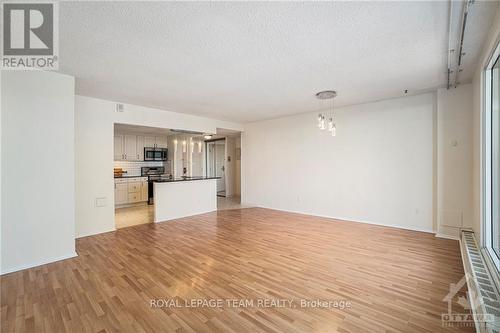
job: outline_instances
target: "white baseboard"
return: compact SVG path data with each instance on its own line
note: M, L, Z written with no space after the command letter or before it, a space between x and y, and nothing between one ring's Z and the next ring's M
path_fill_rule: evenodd
M460 238L456 236L443 234L439 233L437 233L436 232L435 237L442 238L446 239L459 240Z
M430 233L435 234L436 232L430 229L424 228L411 227L398 225L391 225L378 222L369 221L363 220L357 220L349 218L343 217L322 215L316 213L306 212L276 208L259 205L254 204L250 203L244 203L244 205L248 205L252 207L255 207L275 210L293 213L306 215L338 220L342 221L358 223L362 223L381 226L392 228L396 228L401 229L414 231Z
M115 231L117 230L116 227L113 227L112 229L95 232L86 233L86 234L77 235L75 238L76 239L92 236L106 233Z
M7 274L26 269L35 267L47 264L59 261L72 258L78 256L78 254L74 251L68 255L60 256L43 260L29 264L22 265L5 269L2 269L1 273L0 274L1 275Z
M190 217L198 215L201 215L209 213L215 212L218 210L216 209L208 211L201 211L192 213L188 215L176 216L170 217L166 219L160 220L158 220L154 219L153 223L159 223L168 222L174 220Z

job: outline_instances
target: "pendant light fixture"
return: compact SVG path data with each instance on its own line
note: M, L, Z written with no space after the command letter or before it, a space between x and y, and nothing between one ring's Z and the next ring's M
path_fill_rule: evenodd
M316 94L316 98L320 100L327 100L327 99L331 100L331 111L329 112L328 123L328 127L326 127L325 122L325 115L321 113L318 116L318 126L320 130L328 129L332 136L336 136L336 125L334 119L334 99L337 95L336 91L330 90L326 90L328 91L323 91L319 92Z

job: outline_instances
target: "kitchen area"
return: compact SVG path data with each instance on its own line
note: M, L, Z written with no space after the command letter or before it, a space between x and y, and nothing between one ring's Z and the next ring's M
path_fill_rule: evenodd
M233 207L239 197L218 198L217 193L225 192L226 183L234 184L235 171L227 175L227 169L233 170L234 153L223 150L224 155L217 158L217 164L208 163L215 160L211 147L214 140L226 140L219 135L182 130L158 128L123 124L114 124L114 188L115 224L117 229L141 224L165 221L173 219L217 210L218 203L221 207Z

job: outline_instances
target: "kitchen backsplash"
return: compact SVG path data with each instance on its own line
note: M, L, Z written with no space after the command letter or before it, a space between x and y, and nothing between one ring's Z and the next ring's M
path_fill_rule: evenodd
M170 173L170 161L164 162L162 161L158 162L154 162L134 161L136 162L128 161L114 161L114 168L121 168L125 171L127 171L126 175L131 176L141 176L141 167L152 167L165 166L165 173Z

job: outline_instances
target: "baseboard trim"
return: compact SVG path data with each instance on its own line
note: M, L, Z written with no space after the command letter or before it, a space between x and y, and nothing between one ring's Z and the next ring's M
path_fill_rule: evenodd
M255 207L268 209L286 212L305 215L313 216L343 221L348 222L361 223L380 226L407 230L427 233L436 234L436 232L430 229L423 228L419 228L397 225L393 225L385 224L378 222L369 221L361 220L356 220L348 218L323 215L315 213L298 211L283 209L264 206L255 204L245 203L245 205L249 205Z
M75 250L70 254L56 257L44 260L39 261L31 264L23 265L22 265L4 270L0 273L0 275L3 275L23 270L40 266L52 263L59 261L77 257L78 255Z
M199 215L207 214L208 213L217 212L217 208L214 209L209 211L205 211L197 212L192 214L175 217L167 218L169 219L160 220L154 219L153 223L160 223L167 222L180 219L191 217Z
M76 236L75 239L77 239L92 236L107 233L112 232L117 230L115 226L114 228L107 230L95 232L90 233Z
M438 233L437 234L436 232L435 237L447 239L456 240L460 240L460 238L456 236L449 235Z

